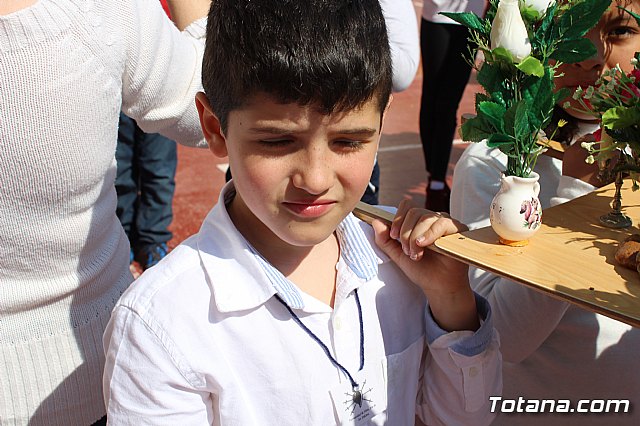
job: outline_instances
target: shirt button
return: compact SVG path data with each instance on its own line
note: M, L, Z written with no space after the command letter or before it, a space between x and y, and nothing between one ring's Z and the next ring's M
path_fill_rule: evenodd
M342 326L342 322L340 317L336 317L334 321L334 327L336 330L340 330Z
M469 376L472 377L472 378L477 376L478 374L478 369L475 367L471 367L469 370Z

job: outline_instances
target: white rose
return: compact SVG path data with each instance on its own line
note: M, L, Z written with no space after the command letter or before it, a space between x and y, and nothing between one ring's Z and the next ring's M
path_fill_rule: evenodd
M520 2L523 6L527 6L532 8L538 12L541 17L544 15L547 9L552 2L554 0L520 0Z
M501 47L510 52L515 62L519 63L531 53L531 46L526 28L519 9L518 0L500 0L492 26L490 36L492 50L496 48Z

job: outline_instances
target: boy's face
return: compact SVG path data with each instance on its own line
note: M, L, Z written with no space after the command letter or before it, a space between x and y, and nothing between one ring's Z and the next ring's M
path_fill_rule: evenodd
M381 113L377 101L371 100L358 109L343 113L324 115L313 106L277 103L267 95L257 95L241 109L231 111L228 117L228 129L223 136L215 115L199 106L204 130L212 150L218 156L228 155L237 194L228 210L237 228L256 248L281 246L281 242L298 247L311 247L329 238L340 222L354 207L364 192L370 178L381 132Z
M612 68L619 64L623 71L628 73L633 68L630 62L635 52L640 51L640 29L635 20L627 13L615 7L620 5L636 13L640 13L640 0L634 0L628 4L613 1L598 23L587 35L597 49L597 56L576 64L563 64L560 69L565 75L555 80L557 88L566 87L573 93L578 86L584 88L594 84L596 80L604 71ZM593 120L592 116L578 113L570 107L567 112L578 119ZM579 107L578 102L572 99L568 99L573 107Z

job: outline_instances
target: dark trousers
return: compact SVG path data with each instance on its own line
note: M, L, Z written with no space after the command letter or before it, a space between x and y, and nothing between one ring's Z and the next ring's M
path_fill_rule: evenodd
M420 133L427 171L433 180L445 181L452 144L457 122L457 109L470 75L471 67L467 60L469 56L468 43L468 30L462 25L433 23L422 19L421 26L421 51L423 74L422 93L420 111Z
M175 187L175 176L177 164L177 151L175 142L161 135L144 133L130 117L120 114L118 141L116 152L117 167L116 188L118 197L117 214L129 238L133 249L138 250L149 246L168 242L173 237L168 228L172 220L172 204Z

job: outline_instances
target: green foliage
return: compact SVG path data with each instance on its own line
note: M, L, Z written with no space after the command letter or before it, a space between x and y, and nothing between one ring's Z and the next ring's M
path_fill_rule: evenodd
M541 151L538 141L542 130L549 125L555 103L567 96L566 90L555 93L554 79L559 63L573 63L583 61L596 53L595 46L584 36L598 21L612 0L566 0L560 5L553 1L543 15L529 7L520 10L529 38L531 54L519 62L514 61L512 54L502 46L491 50L491 26L495 17L499 0L491 0L485 18L481 18L471 13L442 13L469 29L471 42L475 45L469 60L473 65L476 52L482 51L485 61L477 70L477 79L485 92L476 96L476 117L468 120L461 127L462 139L475 142L486 141L489 146L498 148L509 157L507 174L528 177Z
M607 109L602 115L602 124L607 129L620 129L632 126L640 123L640 110L635 106L628 107L626 106L617 106Z

